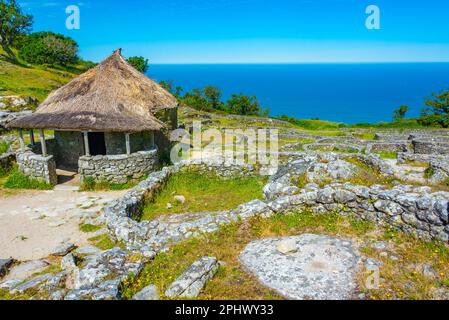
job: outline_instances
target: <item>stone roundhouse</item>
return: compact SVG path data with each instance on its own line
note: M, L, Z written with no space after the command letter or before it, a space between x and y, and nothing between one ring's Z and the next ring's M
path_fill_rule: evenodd
M56 169L61 169L79 172L82 180L88 177L101 181L124 183L131 179L139 179L155 169L160 155L168 151L170 144L169 137L171 130L177 129L177 115L178 103L176 98L158 84L135 69L122 57L120 48L109 57L94 68L81 75L51 94L39 107L35 113L16 119L7 126L12 129L18 129L21 148L17 158L20 171L28 176L45 181L53 185L57 183ZM31 146L25 146L22 130L30 130ZM54 130L54 138L45 140L45 130ZM35 129L40 132L40 142L36 142L34 136Z

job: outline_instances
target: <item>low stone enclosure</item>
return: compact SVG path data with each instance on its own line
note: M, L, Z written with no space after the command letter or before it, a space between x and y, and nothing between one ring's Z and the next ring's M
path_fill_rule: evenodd
M289 162L290 169L280 168L278 174L272 176L264 191L267 199L265 202L257 200L243 205L237 209L220 215L223 222L239 215L246 217L261 214L267 216L277 213L287 212L292 209L309 210L320 214L331 211L337 211L346 214L353 214L363 219L367 219L383 224L389 224L407 232L411 232L424 239L436 239L449 242L449 223L448 219L449 201L449 192L435 192L429 187L397 186L391 189L381 185L377 185L370 187L334 183L322 188L315 184L311 183L301 190L294 186L290 179L293 170L297 174L308 169L310 162L301 157L298 161ZM177 239L182 238L195 232L195 223L191 222L190 229L187 225L183 231L179 230L164 239L160 238L162 226L158 222L152 221L138 222L144 202L155 196L172 174L184 169L194 167L201 170L213 171L218 167L213 164L199 164L184 162L177 165L165 168L161 171L151 174L148 179L127 193L124 197L105 209L105 219L111 234L116 240L122 241L128 245L130 249L144 249L146 253L162 250L170 242L170 238ZM257 174L252 167L246 167L232 166L227 168L221 168L218 174L223 176L223 169L229 177L229 172L233 172L237 175L250 172Z
M156 169L158 164L158 149L148 151L142 151L127 155L85 156L79 157L79 171L82 183L86 179L92 178L96 181L107 182L121 184L128 182L130 180L138 180ZM17 152L17 162L20 172L29 177L49 183L51 185L57 185L56 163L53 155L45 156L36 154L31 151Z
M110 237L124 244L126 249L113 249L91 256L80 266L75 266L74 257L70 254L63 258L63 268L67 278L64 290L55 291L50 298L71 300L88 299L121 299L120 291L123 280L132 274L138 275L146 263L150 263L157 253L165 251L175 244L192 237L218 231L221 226L249 219L256 216L267 218L275 214L300 214L305 211L310 211L318 215L337 212L343 215L371 221L380 225L393 227L427 240L432 239L449 242L449 192L433 192L430 187L422 187L399 185L391 188L383 185L362 186L341 182L334 182L322 187L312 181L301 187L297 186L292 178L305 172L309 174L310 179L320 178L321 173L334 177L336 181L344 178L352 173L352 164L345 163L343 154L300 153L296 152L291 154L284 165L280 166L276 174L272 175L264 188L264 200L253 200L229 211L178 214L159 217L151 221L140 221L144 205L155 197L172 175L183 170L195 169L201 172L212 172L222 177L246 176L259 174L256 167L242 164L224 165L218 161L185 161L150 174L148 178L129 191L121 198L107 205L102 216L98 217L99 222L106 224ZM388 164L377 156L367 155L355 155L365 164L376 169L386 177L393 176ZM129 261L128 257L137 255L143 257ZM1 286L6 287L16 285L7 283Z
M300 189L293 185L291 176L310 169L313 160L310 155L297 153L271 177L264 189L265 201L255 200L228 211L209 213L194 213L166 216L150 221L139 221L145 202L151 200L164 186L170 176L180 171L193 168L206 172L214 172L223 177L258 174L254 167L238 165L224 166L212 161L203 163L185 161L171 167L165 167L161 171L152 173L147 179L105 208L103 221L107 226L112 239L125 243L128 251L141 254L149 261L159 252L167 250L171 245L203 233L217 232L222 225L249 219L256 216L267 218L275 214L287 214L309 210L317 214L339 212L343 215L352 215L361 219L366 219L382 225L387 225L415 235L423 239L433 239L449 242L449 192L432 192L430 187L398 186L389 189L385 186L379 185L368 187L355 185L348 183L333 183L324 187L311 183ZM110 264L109 250L90 261L93 261L77 272L77 285L65 295L66 299L82 299L88 297L96 299L116 299L121 297L119 291L121 280L129 273L138 274L143 267L143 260L140 267L135 264L120 267L116 280L105 281L103 276L92 277L92 273L98 275L99 270L107 270L118 267ZM362 156L362 160L388 173L388 167L382 165L381 158L370 156ZM110 251L122 257L125 251Z

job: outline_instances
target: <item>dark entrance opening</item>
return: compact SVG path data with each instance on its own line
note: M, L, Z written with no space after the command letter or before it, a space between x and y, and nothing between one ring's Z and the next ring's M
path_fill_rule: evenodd
M106 155L105 133L89 132L88 135L90 153L92 156L99 155Z

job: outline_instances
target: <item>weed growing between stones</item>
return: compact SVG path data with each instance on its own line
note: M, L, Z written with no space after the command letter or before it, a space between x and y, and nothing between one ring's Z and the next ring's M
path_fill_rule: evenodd
M84 232L85 233L92 233L97 231L101 229L101 226L99 226L88 224L83 224L81 225L80 226L80 231Z
M148 264L140 275L129 277L124 283L122 290L124 298L129 299L137 292L147 285L153 284L158 287L162 296L168 286L196 260L204 256L214 256L224 263L218 273L208 284L198 299L230 300L235 299L282 299L276 293L260 285L254 277L243 270L238 259L242 250L252 241L266 238L299 235L306 233L324 234L354 241L360 248L366 258L376 259L381 264L380 269L381 286L375 290L368 290L365 286L367 271L361 266L358 282L360 290L367 299L419 299L442 298L449 289L449 247L439 242L425 242L391 228L384 229L376 227L371 222L360 220L350 216L344 217L337 213L318 215L306 212L295 212L288 215L275 215L269 219L253 218L252 220L222 227L218 233L203 235L186 241L175 246L167 252L158 254L153 261ZM428 274L424 275L422 269L428 265L436 272L430 279ZM373 249L373 245L380 241L386 242L386 248L382 250ZM359 299L358 293L354 298Z
M124 245L120 243L117 243L111 240L110 237L106 234L101 234L103 235L96 236L88 239L93 245L102 250L108 250L112 249L116 247L124 247Z
M257 199L263 199L262 189L264 184L263 178L255 177L238 177L227 179L222 178L212 174L208 174L200 173L194 170L187 170L176 174L169 178L168 182L161 192L152 201L147 203L144 209L142 220L151 220L158 216L166 214L193 212L204 212L223 211L233 209L244 203ZM182 201L176 201L175 196L181 196L186 200L183 204Z

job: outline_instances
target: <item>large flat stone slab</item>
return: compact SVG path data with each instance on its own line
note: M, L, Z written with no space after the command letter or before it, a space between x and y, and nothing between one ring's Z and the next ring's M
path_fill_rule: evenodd
M360 256L351 241L342 240L322 235L305 234L300 236L284 238L267 239L250 243L240 255L240 261L246 269L257 277L262 284L274 290L287 299L296 300L350 300L357 286L355 278L360 260ZM291 246L294 241L297 250L290 249L286 251L280 250L286 242Z
M45 261L41 260L36 260L24 263L23 263L12 268L6 278L6 280L24 280L30 277L34 274L39 273L46 269L48 267L49 263Z

